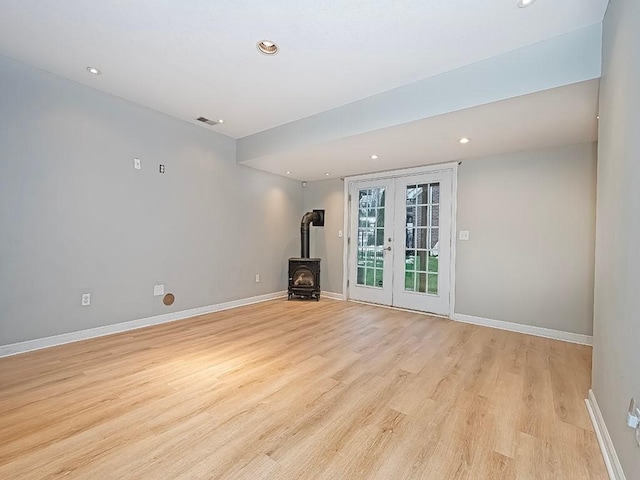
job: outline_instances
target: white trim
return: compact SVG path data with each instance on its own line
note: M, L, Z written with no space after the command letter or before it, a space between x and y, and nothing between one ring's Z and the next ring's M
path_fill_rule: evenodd
M73 332L53 336L0 346L0 358L26 352L83 340L127 331L184 319L196 316L253 304L279 298L286 297L287 291L267 294L206 306L124 322Z
M562 331L541 327L496 320L473 316L464 314L454 313L452 319L460 322L479 325L542 337L591 346L593 342L592 336Z
M611 480L626 480L624 473L607 428L598 405L594 392L590 389L588 393L588 398L584 400L592 422L609 476Z
M344 299L344 295L340 293L321 291L321 296L332 299L337 300L343 301Z
M424 173L429 173L446 170L450 170L457 166L459 162L446 162L448 163L435 164L409 168L392 170L345 177L345 183L375 180L388 178L392 178L408 176Z
M455 297L456 273L457 239L458 235L457 228L457 224L458 174L459 162L455 162L452 168L451 202L452 214L451 222L450 249L450 305L449 316L452 317L455 311Z
M375 307L379 307L393 310L400 311L428 316L437 318L445 320L452 320L449 316L439 314L420 310L415 310L402 307L388 305L369 302L358 300L352 299L348 299L349 303L350 302L361 304Z
M343 299L348 299L348 288L347 284L348 278L349 256L349 244L348 240L350 237L350 216L349 193L350 187L348 179L345 178L343 183L344 185L343 218L343 282L342 280L343 288Z

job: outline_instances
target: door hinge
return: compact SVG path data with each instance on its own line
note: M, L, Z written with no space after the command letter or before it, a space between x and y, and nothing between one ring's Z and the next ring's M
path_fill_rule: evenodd
M348 194L348 202L351 202L351 194Z
M347 240L349 246L350 243L350 238L349 236Z
M347 287L349 287L350 282L351 281L347 280Z

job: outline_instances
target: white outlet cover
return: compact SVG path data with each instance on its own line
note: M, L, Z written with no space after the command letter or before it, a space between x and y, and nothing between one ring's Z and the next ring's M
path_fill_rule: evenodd
M341 230L339 230L338 235L339 238L343 238L343 231Z
M134 163L134 168L140 170L141 168L141 160L139 158L135 158L133 159Z
M465 231L461 230L459 233L459 240L464 241L470 240L469 239L469 231Z
M164 284L154 285L154 296L160 296L164 295Z
M84 294L82 294L81 301L81 305L84 306L90 306L91 300L89 292Z
M258 283L260 282L260 276L261 275L257 274L255 276L255 282Z

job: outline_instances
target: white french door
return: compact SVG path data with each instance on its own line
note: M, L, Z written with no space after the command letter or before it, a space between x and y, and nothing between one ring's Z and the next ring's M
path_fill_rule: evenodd
M356 181L349 183L350 207L348 290L349 298L363 301L412 309L446 315L450 315L452 202L453 170L441 170L437 171L362 182Z
M354 260L349 262L349 294L350 298L368 302L391 305L393 293L392 287L393 271L392 263L394 211L392 207L394 202L394 179L382 179L368 182L360 182L352 187L350 207L351 228L348 241L351 248L350 257Z

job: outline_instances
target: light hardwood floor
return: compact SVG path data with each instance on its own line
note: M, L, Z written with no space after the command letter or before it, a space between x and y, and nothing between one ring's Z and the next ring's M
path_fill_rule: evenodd
M323 299L319 302L277 300L182 321L0 359L0 479L72 478L77 479L421 479L607 479L605 467L583 402L590 384L591 348L378 307Z

